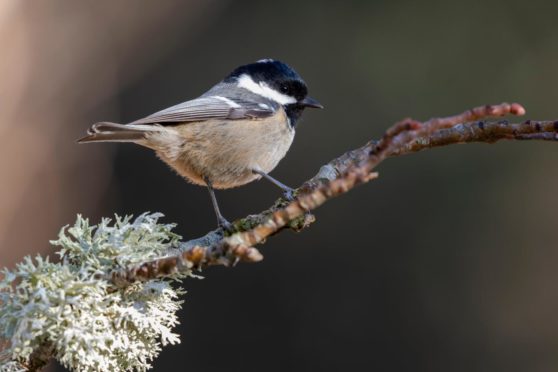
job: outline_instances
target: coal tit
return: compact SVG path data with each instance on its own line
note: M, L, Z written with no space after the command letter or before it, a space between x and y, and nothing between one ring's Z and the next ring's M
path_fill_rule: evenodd
M132 142L153 149L161 159L191 183L207 186L219 224L222 228L230 228L230 223L221 215L215 196L214 189L225 189L240 186L261 178L267 179L283 190L288 198L292 197L292 189L268 175L286 154L293 140L297 122L306 107L323 108L317 101L307 95L307 86L300 76L285 63L270 59L264 59L237 68L224 79L198 98L184 102L127 124L100 122L93 125L86 136L78 140L79 143L100 142Z

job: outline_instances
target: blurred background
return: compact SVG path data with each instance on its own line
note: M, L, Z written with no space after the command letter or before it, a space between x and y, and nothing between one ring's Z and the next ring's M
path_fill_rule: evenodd
M26 254L51 254L50 240L80 212L97 222L103 216L161 211L185 239L199 236L216 226L206 189L186 184L148 150L132 145L99 144L78 146L75 142L96 121L128 122L202 93L238 65L264 58L280 58L293 66L308 82L311 94L326 106L325 111L306 111L292 149L272 175L293 187L314 175L321 164L380 135L392 123L408 115L420 119L460 112L475 105L513 101L524 103L530 119L558 119L558 29L555 25L558 3L543 1L352 1L336 2L294 1L85 1L55 0L39 2L0 1L0 77L0 266L11 267ZM154 370L223 371L340 371L344 370L423 371L554 371L558 369L558 249L556 242L556 216L558 209L558 148L556 143L512 142L489 145L452 146L387 161L379 168L380 179L326 204L316 212L318 222L301 234L285 232L261 247L266 259L259 264L207 269L202 280L188 280L179 330L182 344L164 348ZM262 181L234 190L217 192L223 213L231 220L267 208L279 195L277 189Z

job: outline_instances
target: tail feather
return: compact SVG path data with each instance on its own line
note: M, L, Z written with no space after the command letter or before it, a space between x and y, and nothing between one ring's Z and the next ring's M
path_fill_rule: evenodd
M100 122L93 125L88 131L88 135L77 140L78 143L101 142L134 142L145 139L145 134L154 128L151 126L133 125L129 125L107 122Z

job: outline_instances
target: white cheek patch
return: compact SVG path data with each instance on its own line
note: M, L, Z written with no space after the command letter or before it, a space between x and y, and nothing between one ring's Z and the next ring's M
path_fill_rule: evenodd
M289 96L277 91L269 86L264 82L256 83L248 74L242 74L238 79L237 86L248 90L256 94L266 98L274 101L282 105L296 103L296 98Z
M211 97L222 101L226 103L232 108L240 108L241 106L233 101L225 97L219 96L211 96Z

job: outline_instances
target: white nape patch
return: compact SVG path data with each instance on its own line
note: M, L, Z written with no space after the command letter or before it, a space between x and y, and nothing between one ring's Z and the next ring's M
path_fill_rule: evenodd
M264 82L256 83L248 74L242 74L238 79L237 86L248 90L256 94L266 98L274 101L282 105L291 104L296 102L296 98L281 93L270 87Z
M213 96L211 97L222 101L226 103L232 108L240 108L241 106L233 101L225 97L219 96Z
M258 63L270 63L275 61L272 59L261 59L255 62Z
M266 110L270 108L269 105L263 103L259 103L258 106L261 108L266 109Z

